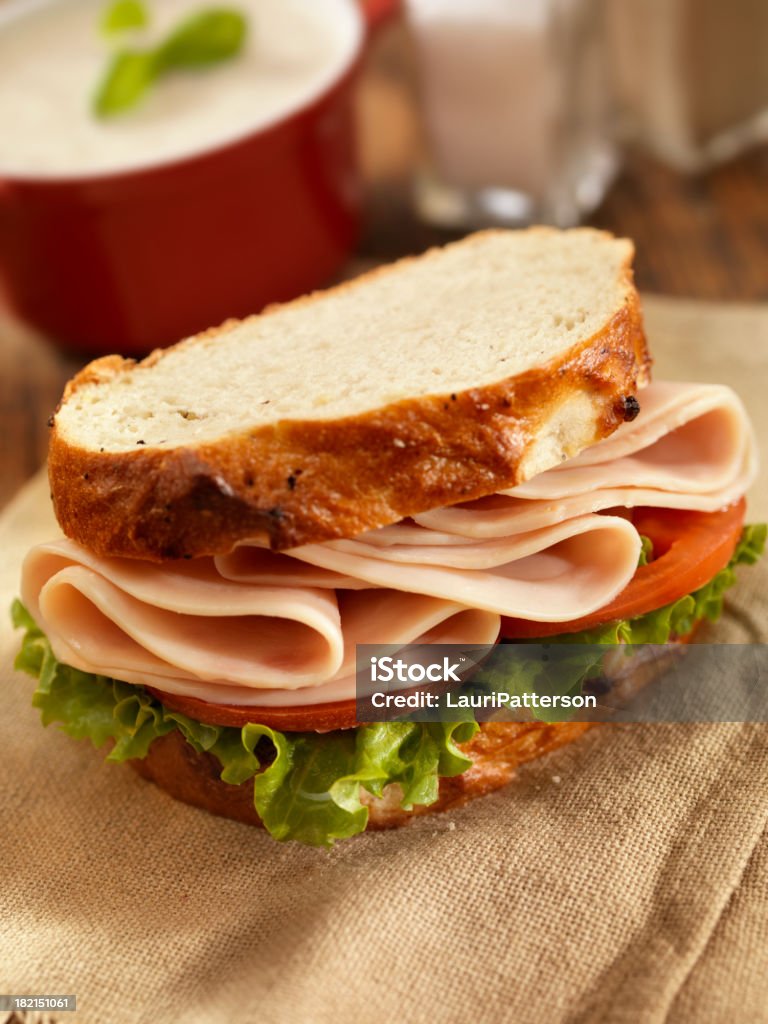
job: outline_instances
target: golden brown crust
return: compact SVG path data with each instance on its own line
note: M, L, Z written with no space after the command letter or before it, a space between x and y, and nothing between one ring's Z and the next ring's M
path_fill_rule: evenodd
M553 464L551 451L544 457L536 445L548 439L567 457L613 432L632 410L625 400L648 380L650 361L630 265L623 268L627 300L605 328L561 358L534 370L479 389L403 401L360 415L329 421L284 421L194 447L145 448L123 453L103 453L68 444L53 422L49 456L49 473L55 513L65 534L99 555L117 555L153 560L225 553L240 540L265 533L275 550L352 535L422 512L506 489ZM88 365L68 386L63 402L85 383L112 378L134 364L111 356ZM579 424L564 444L556 418L563 405L576 396L587 396L594 418L578 416Z
M438 801L428 806L418 806L409 812L398 807L398 793L386 793L382 799L368 798L369 813L368 830L400 827L416 816L450 810L502 787L511 781L518 766L541 756L577 738L591 727L591 723L496 722L483 724L469 743L459 745L473 760L473 766L460 776L440 779ZM253 805L253 784L230 785L220 780L221 765L212 754L196 752L184 739L180 732L175 731L155 740L145 758L129 762L141 776L153 782L174 798L214 814L258 826L263 825Z

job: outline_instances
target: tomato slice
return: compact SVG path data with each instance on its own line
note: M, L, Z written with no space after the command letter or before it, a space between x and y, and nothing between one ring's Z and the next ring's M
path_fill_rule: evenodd
M148 688L149 692L169 710L179 712L197 721L213 725L233 726L239 728L249 723L259 723L280 731L291 732L315 731L320 732L353 727L360 724L357 720L355 699L315 705L275 707L251 707L213 704L194 698L169 694L154 688Z
M733 505L713 513L669 509L635 508L632 519L639 533L649 537L653 544L653 560L647 565L639 567L627 587L609 604L586 616L566 622L543 623L515 618L501 618L501 637L505 639L527 639L581 631L610 622L631 618L656 610L700 588L728 564L742 530L747 503L742 499Z

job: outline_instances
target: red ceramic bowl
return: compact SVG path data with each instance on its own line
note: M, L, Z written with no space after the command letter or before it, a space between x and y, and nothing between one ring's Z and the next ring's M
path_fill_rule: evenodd
M352 251L359 232L361 188L357 169L352 90L369 29L394 10L394 0L371 0L361 9L354 0L346 0L346 16L354 20L357 43L353 55L330 85L277 123L242 134L234 141L178 159L122 172L73 177L4 176L0 167L0 267L11 302L22 317L68 348L92 354L115 352L141 354L232 317L239 317L258 311L268 303L288 299L326 283Z

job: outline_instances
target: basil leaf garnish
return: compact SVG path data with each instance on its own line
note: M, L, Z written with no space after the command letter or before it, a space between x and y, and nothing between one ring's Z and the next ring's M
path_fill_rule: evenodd
M242 49L248 29L246 18L237 10L222 7L204 9L185 20L154 48L143 50L123 50L114 55L94 98L93 109L97 117L105 118L119 114L137 105L154 82L162 75L171 71L203 68L234 58ZM117 7L131 7L134 0L121 0L112 10L113 15Z

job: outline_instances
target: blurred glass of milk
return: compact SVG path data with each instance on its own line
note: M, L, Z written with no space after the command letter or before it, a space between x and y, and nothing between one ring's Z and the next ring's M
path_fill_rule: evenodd
M541 222L565 226L574 224L599 204L617 169L616 151L609 134L610 103L607 84L599 0L406 0L406 10L417 53L422 120L429 154L416 182L416 201L420 214L430 222L452 227Z

